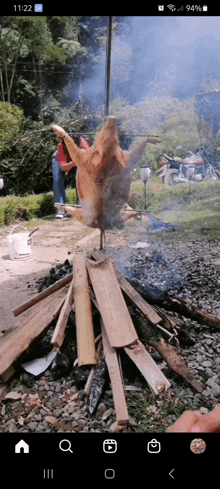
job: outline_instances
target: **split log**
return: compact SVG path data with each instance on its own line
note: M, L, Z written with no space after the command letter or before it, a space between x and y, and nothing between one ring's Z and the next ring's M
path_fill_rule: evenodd
M92 384L95 372L95 366L92 366L86 383L84 388L84 392L88 395L90 394ZM96 355L97 361L101 353L102 349L102 341L99 341L102 336L102 334L101 334L95 339L95 343L98 342L98 340L99 342L98 345L96 352Z
M104 260L96 262L87 259L87 267L102 318L108 337L111 347L115 348L127 346L137 340L138 338L124 299L113 268L112 263L108 260Z
M124 349L125 351L141 372L145 378L151 389L154 394L157 395L166 390L171 386L170 382L166 378L151 356L147 351L143 344L138 340Z
M38 294L19 306L13 310L12 311L15 317L16 316L17 316L43 299L51 294L57 290L58 290L66 285L72 280L73 274L71 273L66 276Z
M193 377L193 373L190 371L185 362L176 351L175 347L166 342L164 338L160 338L160 340L156 341L152 340L148 343L152 346L157 350L167 363L170 368L184 378L200 393L203 391L204 386L203 388L202 384Z
M115 273L118 280L120 286L123 291L136 305L150 321L152 324L156 324L160 322L161 321L161 317L159 315L152 306L147 303L141 296L129 283L116 269ZM106 258L104 254L99 251L92 252L92 256L97 260L106 259L104 258L109 259L108 257Z
M86 259L84 255L80 254L75 256L74 261L74 274L73 278L74 290L74 297L76 320L77 345L78 355L78 364L79 366L97 363L96 358L94 334L93 328L92 311L90 293L86 265Z
M32 307L35 309L34 315L32 311L32 316L22 318L22 313L19 317L20 326L4 337L0 338L0 375L4 374L18 357L26 350L27 350L31 342L41 334L46 327L48 327L53 319L53 314L63 296L64 292L63 290L56 290L55 292L46 298L42 299L41 304L36 304ZM38 311L36 314L36 307L38 307Z
M115 409L117 423L120 425L126 425L129 421L129 417L126 402L123 386L120 370L118 362L116 350L110 346L110 345L103 322L101 320L104 356L107 366L111 383L112 390Z
M55 349L59 352L63 342L65 334L65 331L68 320L72 308L73 298L73 278L68 291L68 292L61 310L55 329L52 337L51 342L54 348Z
M200 323L208 325L212 327L220 328L220 318L214 315L209 313L205 310L203 309L199 310L193 306L194 305L190 302L185 302L173 297L169 297L164 300L163 304L165 308L169 309L174 310L184 316L189 317L194 320Z

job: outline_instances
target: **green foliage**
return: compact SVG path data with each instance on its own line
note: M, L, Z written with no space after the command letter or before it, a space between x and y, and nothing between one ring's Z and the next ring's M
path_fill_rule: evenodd
M87 52L81 46L76 37L75 32L71 39L60 39L53 40L53 31L54 25L51 19L43 16L39 17L28 16L26 17L11 17L9 16L0 18L0 41L1 45L0 62L0 93L2 102L11 102L13 96L15 101L18 101L25 97L26 92L30 95L34 95L38 97L38 90L36 90L36 75L37 77L36 63L39 69L40 85L42 85L42 67L54 62L64 64L78 54ZM59 17L59 22L62 26L59 32L64 33L67 25L72 23L66 18L62 23ZM27 61L29 65L27 71L20 69L21 65L18 64L22 61ZM77 18L74 17L75 24L77 25ZM68 35L71 32L67 29ZM29 75L32 71L32 76Z
M52 166L52 155L57 148L59 141L53 132L50 127L43 127L41 123L37 122L33 122L25 118L21 119L23 113L16 107L6 103L1 103L0 108L0 131L2 126L2 131L5 136L5 142L0 149L0 174L4 179L4 187L1 191L1 196L12 194L23 196L33 193L38 194L44 192L52 191L53 187ZM57 108L57 118L63 115L64 119L63 124L66 130L73 124L76 131L80 131L84 129L84 116L81 118L76 115L73 107L62 111L58 103ZM4 124L5 111L10 109L8 116L12 118L11 123L6 128ZM70 175L66 176L67 184L73 182ZM11 116L11 114L15 114L17 118ZM1 112L1 107L5 110Z
M0 151L9 146L10 142L16 137L19 131L23 117L23 111L14 105L9 103L5 103L0 101Z
M54 200L54 196L52 192L48 193L39 195L31 195L27 197L20 197L12 196L4 198L0 198L0 227L19 221L26 220L30 220L34 218L40 218L51 215L55 215ZM67 202L71 204L76 204L77 202L75 189L66 189Z
M115 99L111 106L111 113L118 117L121 129L131 135L144 136L149 134L154 135L158 135L162 140L161 145L148 145L146 153L138 165L147 164L151 166L151 169L156 170L157 166L156 160L159 155L164 152L171 156L177 154L176 146L181 145L190 150L197 147L202 143L204 144L207 140L205 134L201 137L199 130L199 120L195 110L195 99L181 101L175 98L167 97L157 98L153 97L145 100L135 105L131 106L123 99ZM132 149L136 143L135 140L131 147Z

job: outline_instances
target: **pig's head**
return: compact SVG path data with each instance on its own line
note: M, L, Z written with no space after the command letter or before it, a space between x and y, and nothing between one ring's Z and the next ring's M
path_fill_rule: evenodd
M113 116L107 116L101 129L97 135L93 146L94 154L93 163L96 165L102 164L102 168L110 167L115 163L114 158L125 168L125 159L121 150L118 136L117 118Z

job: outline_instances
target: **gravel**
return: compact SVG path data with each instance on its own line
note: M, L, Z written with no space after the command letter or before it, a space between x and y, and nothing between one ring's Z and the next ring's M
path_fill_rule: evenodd
M55 378L49 369L37 378L20 371L19 376L12 381L4 393L5 385L0 385L0 399L3 398L0 407L0 432L111 432L115 419L114 406L111 388L108 384L94 415L90 416L88 411L87 398L83 390L87 375L80 386L76 381L76 369L71 368L68 374ZM158 289L163 293L173 295L183 300L190 299L197 308L203 308L216 315L220 316L219 286L220 282L220 267L216 264L220 254L220 244L213 242L198 242L175 245L175 241L169 245L153 236L146 236L150 247L138 249L126 248L112 248L107 250L108 255L112 255L116 267L125 277L134 279L143 286L149 285L155 293ZM187 385L185 381L167 367L164 372L171 383L171 389L176 398L180 399L187 409L198 409L204 414L220 402L220 330L200 324L193 320L184 317L173 311L169 311L169 315L180 322L181 328L188 332L188 341L179 341L182 348L182 355L193 372L196 379L204 385L204 391L200 394L196 392ZM64 264L52 268L49 275L37 282L40 291L65 274L72 271L72 265L67 260ZM132 385L140 386L144 392L147 388L142 378L137 375L137 380ZM175 416L168 415L165 421L167 426L175 421ZM157 363L161 364L161 357L156 352L153 357ZM135 420L125 431L135 431ZM6 400L5 395L9 392L16 392L20 397L12 395ZM129 378L125 373L125 383L129 383Z

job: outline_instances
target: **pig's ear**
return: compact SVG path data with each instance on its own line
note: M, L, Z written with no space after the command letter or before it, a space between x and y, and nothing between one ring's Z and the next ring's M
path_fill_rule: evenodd
M145 149L148 142L148 137L137 144L134 150L130 152L124 152L124 155L126 163L126 167L127 169L132 171L140 160L144 154Z
M116 157L120 164L124 167L126 166L126 161L124 153L120 148L117 148L116 153Z

